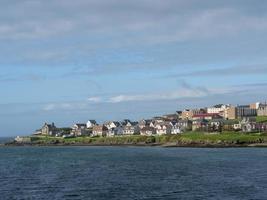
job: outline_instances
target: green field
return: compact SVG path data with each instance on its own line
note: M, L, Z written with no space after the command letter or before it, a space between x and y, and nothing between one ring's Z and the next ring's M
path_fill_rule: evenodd
M267 116L257 116L256 118L256 122L261 122L259 123L263 122L267 122Z

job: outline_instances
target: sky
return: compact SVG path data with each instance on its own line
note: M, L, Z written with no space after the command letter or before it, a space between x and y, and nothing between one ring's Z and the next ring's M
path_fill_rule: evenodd
M74 123L94 119L98 121L130 119L135 120L170 113L187 108L205 107L220 103L243 104L267 100L267 0L133 0L6 0L1 0L0 15L0 136L26 135L41 127L44 122L54 122L58 127L70 126Z

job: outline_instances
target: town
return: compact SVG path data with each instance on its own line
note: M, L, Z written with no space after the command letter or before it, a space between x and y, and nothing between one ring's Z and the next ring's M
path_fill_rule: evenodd
M78 137L82 136L101 137L125 136L134 135L142 135L146 136L179 134L188 132L192 132L219 133L227 131L231 131L247 133L260 133L267 132L267 103L260 103L259 102L246 105L239 105L235 106L228 104L219 104L206 108L186 109L182 111L177 111L172 114L168 114L161 116L157 116L150 119L143 119L139 121L132 121L128 119L124 119L123 121L109 121L99 125L95 120L88 120L87 123L76 123L70 128L59 128L53 123L49 124L45 123L42 128L36 131L33 135L42 135L67 138L70 137Z

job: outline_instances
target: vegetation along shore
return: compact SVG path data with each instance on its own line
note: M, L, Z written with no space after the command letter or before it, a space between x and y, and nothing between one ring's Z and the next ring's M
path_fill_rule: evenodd
M267 134L261 134L257 133L249 134L245 134L233 132L212 133L214 134L199 132L189 132L176 135L148 136L135 135L131 136L100 137L93 137L83 136L79 137L67 138L48 136L30 136L23 138L26 140L23 142L15 142L6 143L5 146L23 146L27 145L36 146L151 146L174 147L256 147L267 147Z

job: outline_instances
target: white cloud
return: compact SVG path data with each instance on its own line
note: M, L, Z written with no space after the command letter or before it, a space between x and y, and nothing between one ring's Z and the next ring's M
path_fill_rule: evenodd
M108 100L108 102L113 103L117 103L129 101L149 101L168 100L173 100L183 98L192 98L203 97L209 94L207 92L202 90L195 89L193 90L181 90L163 93L154 93L148 94L128 95L121 95L110 97Z
M102 100L102 98L100 97L94 96L96 97L90 97L89 96L88 101L93 102L95 103L103 101Z
M52 103L44 105L42 109L43 111L47 111L64 110L73 110L84 109L89 105L83 102L65 102L63 103Z

